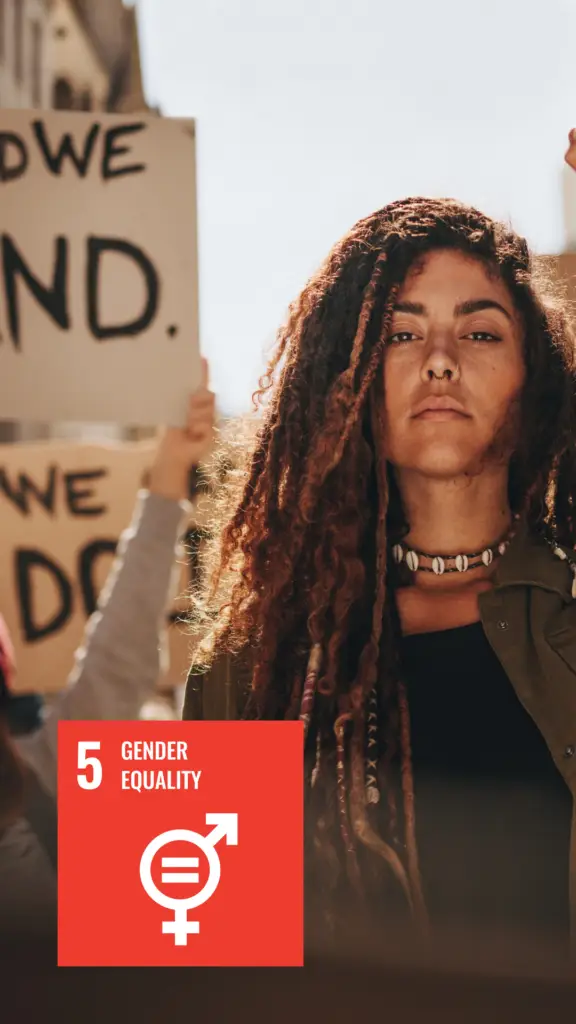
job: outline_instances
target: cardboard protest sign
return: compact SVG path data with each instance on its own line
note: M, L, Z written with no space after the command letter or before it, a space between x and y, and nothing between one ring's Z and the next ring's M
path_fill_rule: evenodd
M17 667L16 690L53 693L65 685L89 615L95 610L97 598L109 571L120 534L130 524L138 490L143 482L154 448L148 443L94 446L50 443L0 446L0 608L10 630L16 651ZM191 559L182 554L180 578L176 586L175 601L167 610L170 665L159 680L161 688L170 688L184 682L190 658L191 635L189 626L174 621L187 607L186 593L194 567L193 556L200 546L203 532L199 511L194 513L183 538Z
M130 424L183 423L187 397L199 381L195 156L195 123L149 116L125 117L103 114L1 110L0 115L0 195L3 207L0 234L0 417L45 422L70 420Z

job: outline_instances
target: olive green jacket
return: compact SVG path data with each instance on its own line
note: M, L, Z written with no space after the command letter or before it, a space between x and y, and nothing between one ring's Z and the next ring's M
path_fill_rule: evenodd
M493 575L494 588L480 596L481 617L487 637L522 703L542 733L554 760L574 798L576 794L576 601L572 597L572 574L568 564L555 556L546 542L521 527ZM223 661L206 677L189 677L183 718L237 718L247 681L246 672L235 671L229 661ZM570 891L572 934L576 941L576 815L573 811L570 859Z

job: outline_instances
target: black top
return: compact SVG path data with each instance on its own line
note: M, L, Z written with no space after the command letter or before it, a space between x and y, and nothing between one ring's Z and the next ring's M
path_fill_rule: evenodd
M432 923L527 931L551 938L566 938L569 930L569 903L568 892L571 795L550 755L542 735L518 699L486 637L481 622L463 628L404 637L401 648L403 673L410 706L417 838L426 900Z

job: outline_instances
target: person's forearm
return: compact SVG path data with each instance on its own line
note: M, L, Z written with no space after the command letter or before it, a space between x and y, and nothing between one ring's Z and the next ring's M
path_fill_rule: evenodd
M35 766L50 790L56 786L57 725L59 720L128 720L137 718L143 704L155 690L159 671L160 630L163 626L175 561L175 547L182 524L185 505L156 494L142 492L131 526L122 536L116 559L100 598L98 609L87 624L83 645L77 652L75 665L66 688L57 698L40 732L18 743L22 753Z

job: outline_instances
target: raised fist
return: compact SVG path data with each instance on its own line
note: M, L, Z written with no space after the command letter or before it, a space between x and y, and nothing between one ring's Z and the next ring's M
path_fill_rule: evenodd
M576 129L572 129L569 134L569 147L565 155L565 162L574 170L576 170Z

